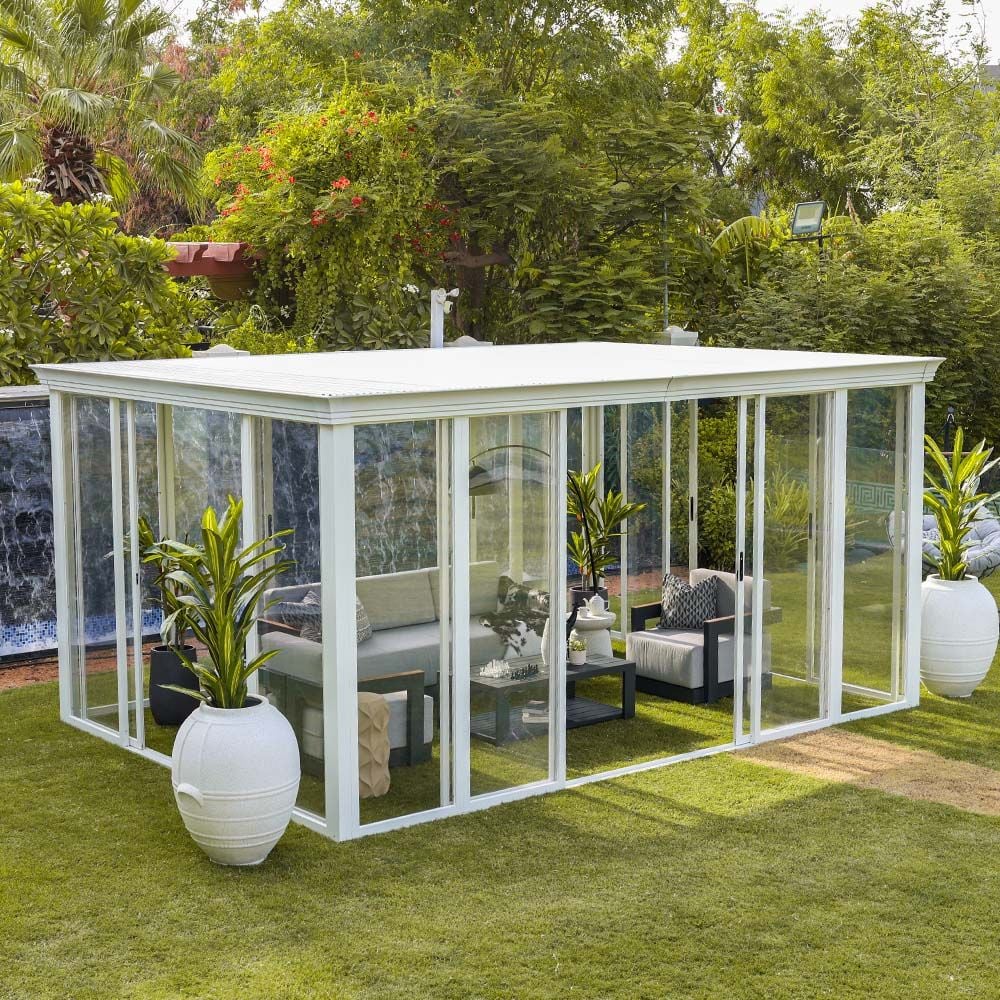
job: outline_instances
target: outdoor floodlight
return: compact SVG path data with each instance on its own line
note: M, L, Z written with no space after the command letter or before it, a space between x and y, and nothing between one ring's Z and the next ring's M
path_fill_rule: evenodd
M791 227L791 233L793 237L816 235L821 234L822 221L827 207L825 201L801 202L795 205Z

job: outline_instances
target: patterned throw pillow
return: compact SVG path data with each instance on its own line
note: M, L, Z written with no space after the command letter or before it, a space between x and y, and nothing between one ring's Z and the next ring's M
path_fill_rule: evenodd
M717 612L717 577L711 576L693 587L683 580L675 576L668 574L663 578L660 627L666 629L694 629L702 627L706 619L715 617Z
M366 611L360 600L356 598L356 614L357 636L357 643L360 644L372 638L373 634L373 628Z
M280 620L299 629L299 635L303 638L316 642L322 642L323 631L320 594L313 590L309 590L300 602L284 602L275 608L280 612ZM372 638L373 630L367 614L360 600L356 598L356 624L358 644Z

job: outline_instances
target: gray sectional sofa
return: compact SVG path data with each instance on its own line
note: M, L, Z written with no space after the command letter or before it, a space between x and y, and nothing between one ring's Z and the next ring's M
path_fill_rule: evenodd
M356 579L357 596L372 626L372 637L357 644L358 690L372 690L389 696L391 715L390 727L391 763L413 763L427 757L433 730L433 703L437 699L440 638L440 573L435 567ZM288 716L303 746L303 732L317 730L316 713L322 711L322 645L278 621L265 618L261 625L261 649L278 651L261 672L261 686ZM497 613L501 569L494 560L475 563L470 567L470 639L472 664L481 664L506 653L506 643L494 630L480 623L481 615ZM265 593L265 602L300 602L310 590L319 593L321 584L305 584L273 589ZM303 752L303 767L314 772L322 751L313 738L310 753ZM405 745L400 746L400 730L405 728Z

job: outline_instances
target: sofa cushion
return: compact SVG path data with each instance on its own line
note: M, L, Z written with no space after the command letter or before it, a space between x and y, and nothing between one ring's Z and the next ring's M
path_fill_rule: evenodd
M470 615L479 615L495 612L498 607L500 584L500 570L497 561L487 560L471 563L470 568ZM428 571L436 619L441 617L440 586L440 574L438 568L434 567Z
M375 632L436 621L436 616L428 568L359 578L356 582L357 597L362 603Z
M629 634L626 641L627 658L635 661L637 675L692 689L704 686L704 630L667 630L658 628ZM734 672L734 650L733 635L719 637L719 682L732 681ZM744 662L748 663L752 648L750 635L744 635Z
M662 588L660 627L664 629L696 629L701 627L705 620L716 616L716 598L717 580L711 574L691 585L678 577L666 573L663 579Z
M710 577L714 577L717 582L717 615L721 617L735 616L737 584L735 573L701 568L690 571L690 581L693 586ZM743 582L744 604L744 613L750 613L752 604L753 576L745 576ZM763 606L767 608L771 607L771 599L770 582L766 579L762 582L763 592Z

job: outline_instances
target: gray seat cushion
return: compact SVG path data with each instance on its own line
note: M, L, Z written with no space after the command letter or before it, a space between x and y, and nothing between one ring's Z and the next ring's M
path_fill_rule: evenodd
M637 675L691 689L704 687L704 630L666 630L657 628L630 634L626 641L627 658L635 661ZM734 636L719 637L719 682L732 682L734 674ZM744 669L748 674L752 651L751 635L744 634ZM764 662L768 662L769 637L764 635Z
M438 621L373 632L372 637L358 646L358 677L363 680L414 670L424 670L426 685L436 684L438 677L440 626ZM262 649L276 649L280 652L267 664L267 668L319 686L322 682L322 647L320 643L279 632L269 632L262 636ZM470 622L470 657L473 664L485 663L504 654L504 642L489 628L473 618Z

